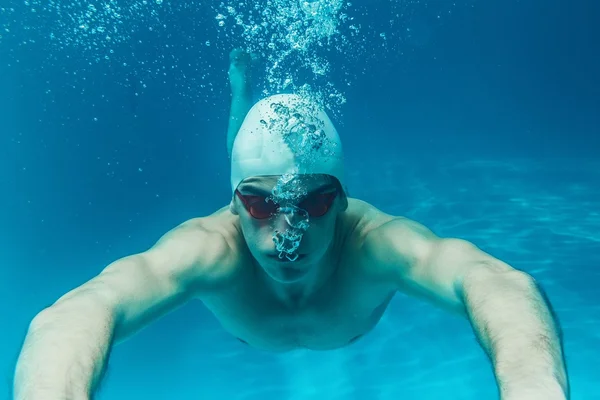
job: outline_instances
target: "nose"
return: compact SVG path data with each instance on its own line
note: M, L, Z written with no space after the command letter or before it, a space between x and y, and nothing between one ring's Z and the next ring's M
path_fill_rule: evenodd
M281 232L286 231L286 230L291 228L286 219L286 217L284 213L279 212L273 216L273 221L274 229L277 231Z
M298 207L292 205L291 206L280 207L277 222L282 225L286 229L292 228L296 230L305 231L308 229L309 223L309 217L308 213L304 210Z
M297 251L300 246L300 243L304 234L308 228L308 213L304 210L291 206L293 207L281 207L278 213L275 217L274 225L273 240L275 244L276 250L280 252L280 258L284 254L291 261L295 261L298 257Z

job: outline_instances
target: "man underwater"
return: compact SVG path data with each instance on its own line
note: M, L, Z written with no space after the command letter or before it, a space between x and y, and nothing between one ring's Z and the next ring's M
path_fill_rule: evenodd
M502 400L568 399L569 388L558 326L544 297L533 278L486 253L463 239L438 237L426 227L404 217L389 215L361 200L348 197L345 186L342 145L337 132L324 110L311 100L295 94L275 94L252 105L249 74L249 55L234 49L229 70L232 98L227 147L231 157L231 203L210 215L186 221L161 237L152 248L114 261L97 276L69 292L36 315L30 325L16 367L14 387L15 400L70 400L91 399L102 378L112 346L125 340L160 317L191 300L200 299L229 333L251 346L269 351L287 351L298 348L324 350L344 347L374 329L393 296L399 291L424 298L466 317L492 363Z

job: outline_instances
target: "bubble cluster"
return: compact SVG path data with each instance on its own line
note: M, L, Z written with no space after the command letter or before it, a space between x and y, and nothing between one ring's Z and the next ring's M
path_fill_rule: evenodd
M31 73L39 74L41 70L61 70L66 79L55 82L79 93L99 75L109 76L114 84L130 88L136 97L143 95L147 86L165 85L171 89L165 97L177 95L188 99L209 101L226 88L226 81L213 64L215 60L211 46L207 45L207 37L212 31L213 44L216 28L205 23L194 23L211 8L192 3L172 3L167 0L65 0L9 0L15 7L0 7L0 42L2 53L9 57L0 57L0 62L13 67L34 52L46 60L31 69ZM83 97L82 102L92 102L88 97ZM103 101L110 101L108 95Z
M296 261L300 255L297 252L306 229L308 229L308 219L306 219L306 228L302 229L294 228L289 228L282 232L276 230L273 235L273 240L276 250L279 252L278 257L281 259L286 258L290 261ZM291 224L289 219L291 214L286 212L285 217L288 224Z
M316 110L312 110L308 107L313 104L308 102L304 102L299 105L292 106L287 104L279 103L273 103L271 107L276 116L275 118L270 118L268 122L264 120L261 121L268 130L274 130L282 133L283 138L297 157L302 158L314 157L314 154L324 146L328 139L323 129L324 125L323 121L317 117Z
M279 212L283 214L288 226L284 231L274 230L273 239L280 258L286 257L289 261L295 261L298 256L297 252L304 234L310 225L307 212L295 205L308 194L306 180L310 178L303 174L311 163L317 156L319 151L328 139L322 128L323 122L316 118L316 110L313 103L304 99L295 104L287 104L275 102L271 104L274 117L261 121L269 131L279 133L296 157L296 164L291 172L279 176L276 184L273 188L270 196L267 200L280 204Z
M2 49L0 62L16 65L23 56L17 49L35 44L35 51L47 56L48 61L38 68L59 67L73 81L99 74L91 69L94 65L108 65L114 82L119 81L131 87L130 76L135 74L135 85L141 86L142 77L148 83L171 84L185 97L199 98L223 95L227 88L224 73L227 53L234 47L243 47L264 65L265 79L258 82L263 98L275 93L307 91L335 116L345 102L344 88L352 84L358 74L368 75L369 70L355 70L347 60L361 60L362 64L381 61L386 57L403 57L405 53L398 45L426 46L432 41L435 26L451 13L456 4L432 7L422 0L378 2L376 7L365 3L354 4L347 0L243 0L215 2L177 2L170 0L7 0L0 8L0 45L9 44ZM224 65L214 65L215 59Z
M29 31L29 36L35 36L46 38L53 49L85 51L92 51L99 55L107 55L117 45L131 40L131 35L136 29L148 24L151 19L157 20L156 10L147 7L147 1L126 3L122 1L112 0L73 1L41 0L25 0L20 6L11 8L12 12L19 17L22 30Z
M269 200L278 203L289 201L297 201L307 195L306 184L298 179L299 174L292 172L291 173L287 173L280 176L276 184L273 188Z
M217 16L219 26L227 28L227 23L240 29L246 51L258 56L265 65L266 79L262 93L264 97L285 91L292 92L312 90L311 97L325 102L328 107L337 107L345 102L344 95L327 79L331 69L330 63L325 54L333 49L341 53L351 45L348 36L341 34L340 27L352 20L344 10L352 4L341 0L268 0L260 2L246 0L238 3L236 7L224 2L220 4Z
M314 164L324 159L336 156L337 144L329 138L325 130L325 115L321 106L308 95L297 95L294 101L274 102L270 105L273 114L266 120L259 121L268 131L277 133L294 155L295 164L292 173L281 175L272 195L278 199L296 199L305 195L306 191L301 181L295 178L299 175L310 174L314 169Z
M310 226L309 217L308 212L294 204L307 195L306 182L307 177L301 177L295 173L288 173L280 176L272 191L271 196L266 200L280 203L279 212L282 213L287 224L287 228L283 231L275 229L272 236L273 241L279 254L279 258L286 258L291 261L295 261L299 257L297 252L304 234Z
M276 133L283 140L293 153L295 163L294 167L290 172L280 175L267 201L271 201L279 204L279 212L283 214L288 227L282 231L275 229L273 235L273 239L280 258L287 257L291 262L298 258L297 250L304 234L310 226L308 213L299 206L301 200L308 195L308 182L316 177L311 174L313 163L335 155L335 144L326 134L322 110L316 102L312 101L310 97L296 96L295 101L285 102L273 102L271 106L272 116L267 120L260 121L268 131Z

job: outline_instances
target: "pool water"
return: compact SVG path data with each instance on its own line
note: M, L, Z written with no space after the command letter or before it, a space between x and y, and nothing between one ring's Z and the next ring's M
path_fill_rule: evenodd
M260 1L204 2L98 0L88 1L9 0L0 5L0 361L0 398L10 398L14 366L28 325L35 314L118 258L149 248L165 232L187 219L209 214L230 201L229 172L225 136L231 97L227 80L228 54L236 46L265 53L256 66L255 96L280 91L291 73L296 90L307 82L332 102L332 115L345 146L350 194L390 213L415 219L440 235L468 239L486 251L534 277L547 293L562 327L573 400L600 400L600 166L600 83L595 2L502 1L315 1L271 0L274 9L260 8ZM226 333L200 302L193 302L168 315L113 350L106 378L95 400L257 399L266 400L342 399L347 400L477 400L498 398L492 367L465 320L398 293L374 331L344 349L324 352L301 350L276 355L255 350ZM291 22L297 30L274 41L270 31L257 28L261 18L283 33ZM301 15L310 24L303 36Z

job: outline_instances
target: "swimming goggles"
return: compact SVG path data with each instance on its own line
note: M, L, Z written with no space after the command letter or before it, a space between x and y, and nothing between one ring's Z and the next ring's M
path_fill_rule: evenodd
M279 212L286 212L290 206L282 206L278 203L273 201L270 196L252 195L243 195L237 189L235 193L242 202L245 208L254 219L266 219ZM338 189L332 192L320 193L312 193L303 198L297 205L293 206L294 209L300 209L305 210L309 217L319 217L325 215L331 207L335 198L338 193Z

